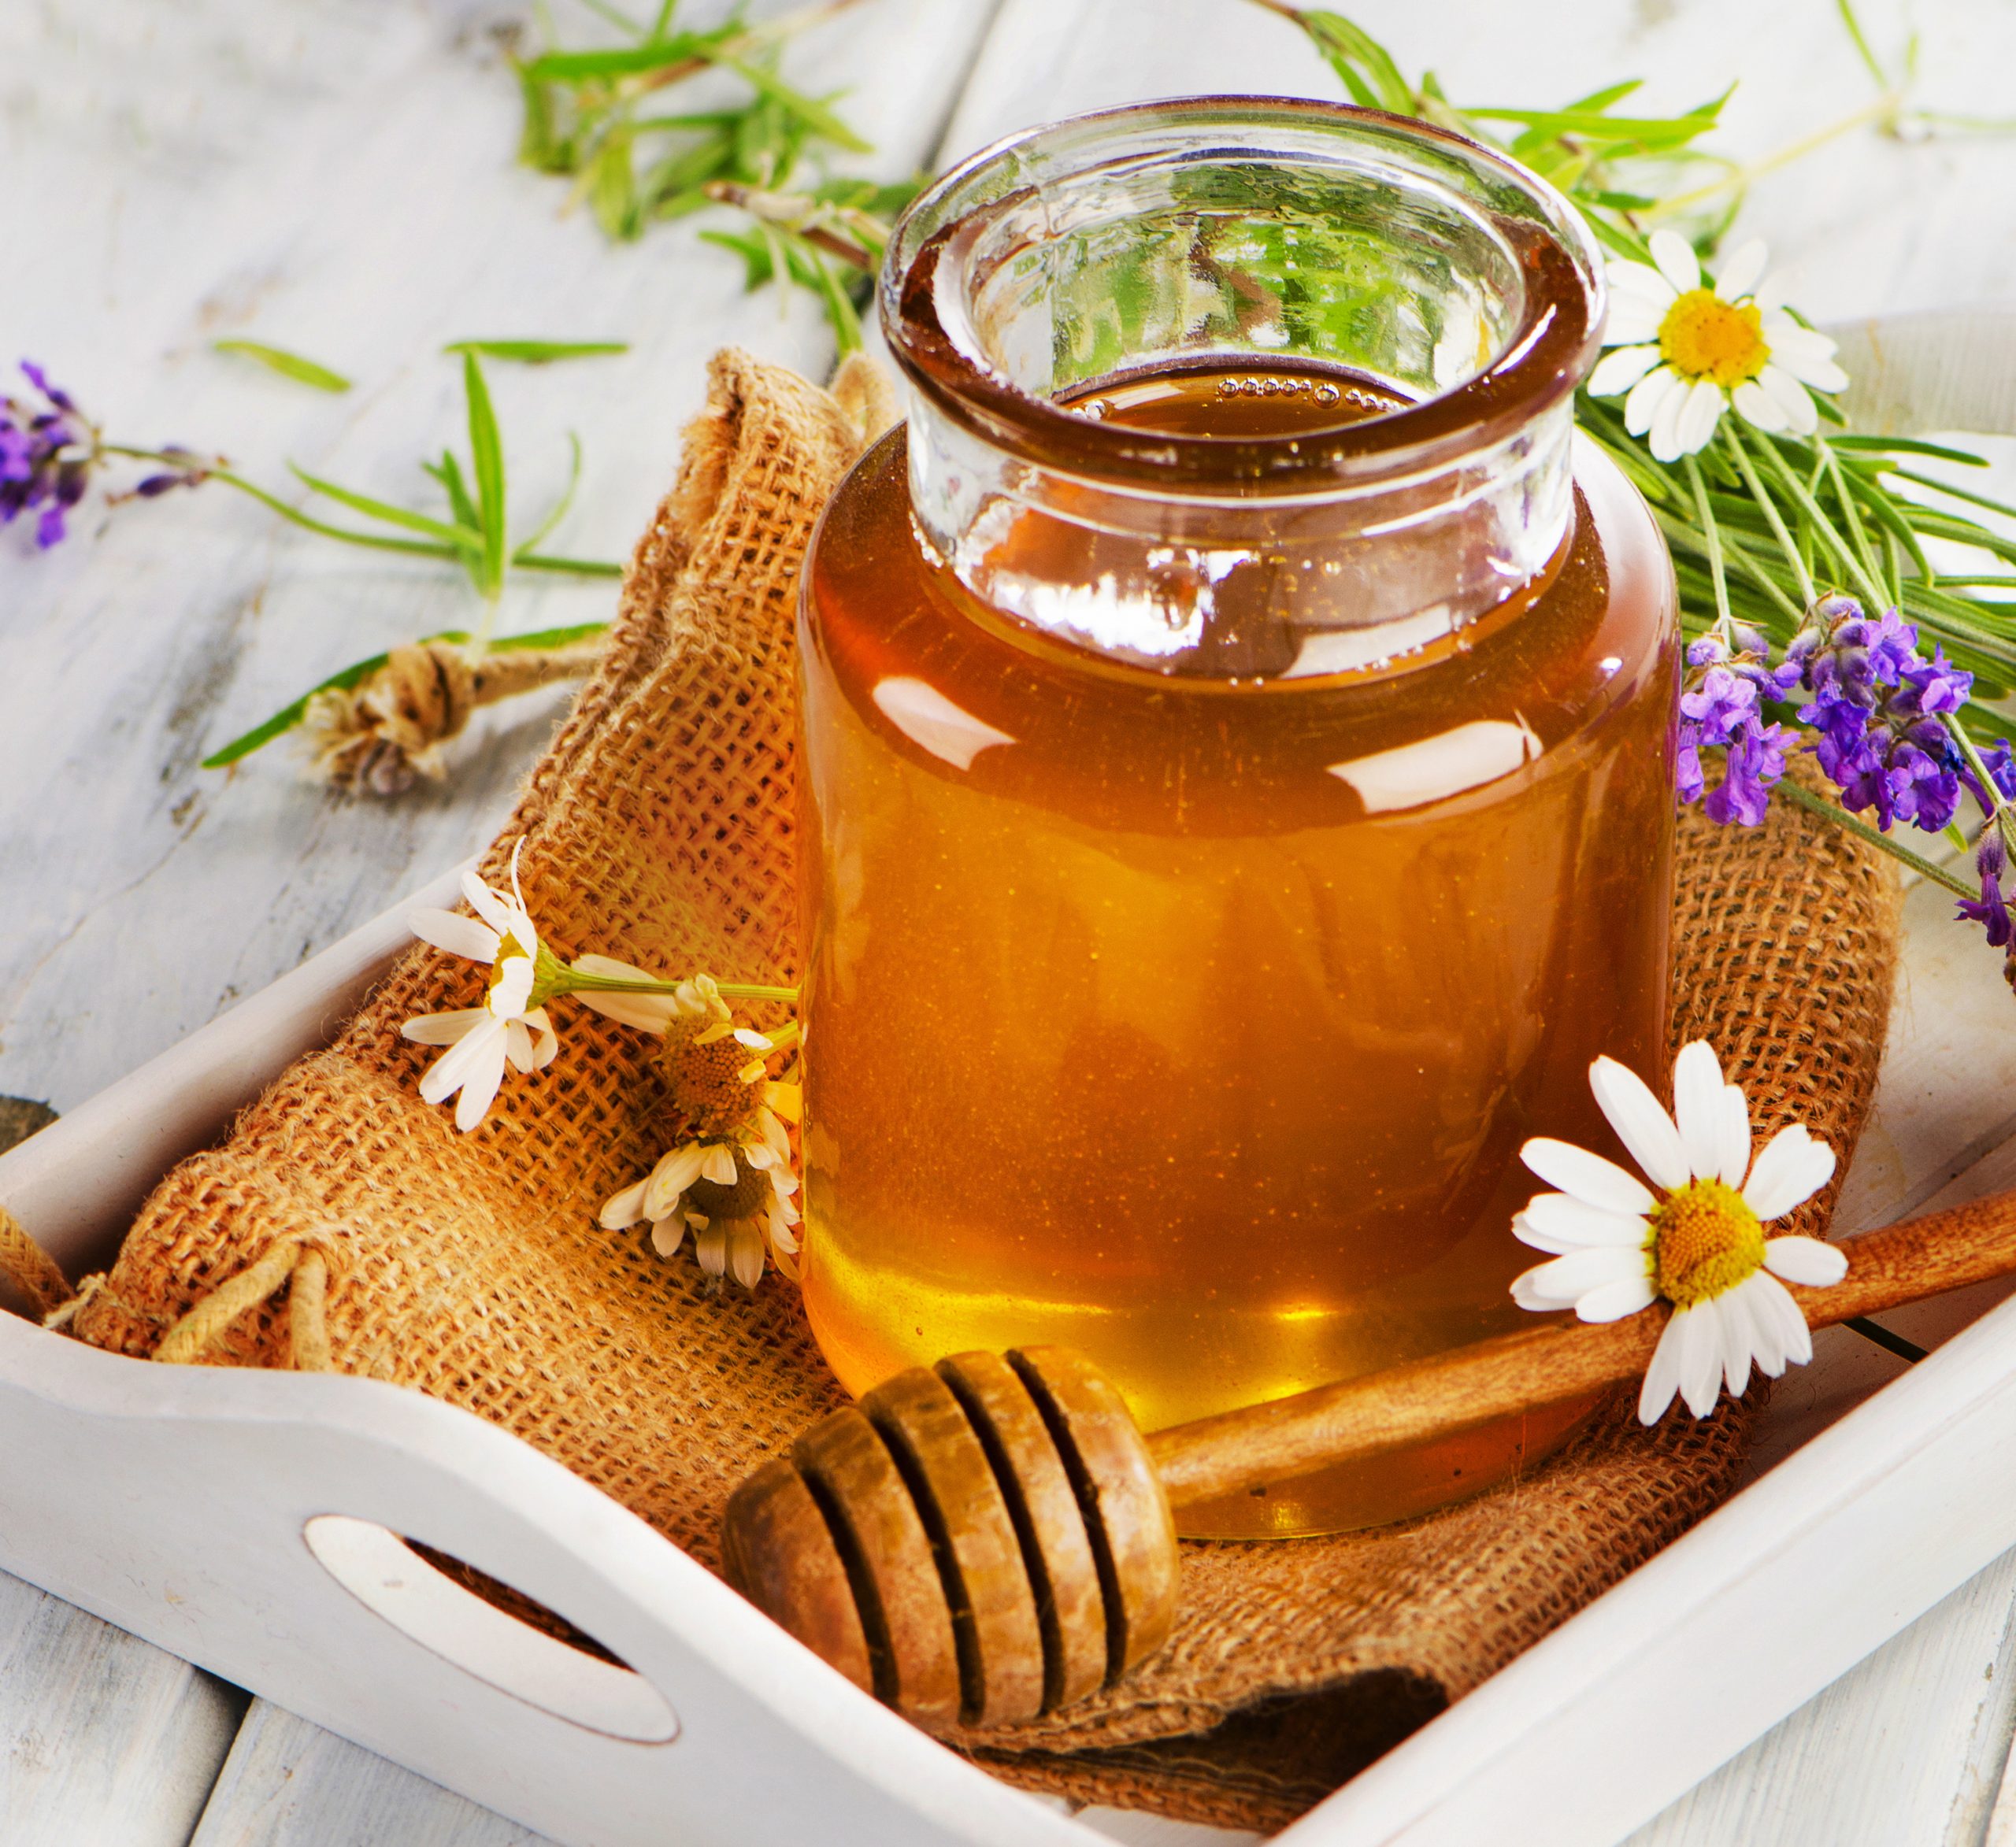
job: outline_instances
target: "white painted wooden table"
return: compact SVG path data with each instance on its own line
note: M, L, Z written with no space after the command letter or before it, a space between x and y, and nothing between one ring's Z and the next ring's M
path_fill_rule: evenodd
M0 9L0 361L37 357L122 439L217 446L268 481L289 459L394 498L421 487L413 458L461 435L444 341L477 335L628 339L628 357L492 376L524 505L558 484L569 428L587 449L583 501L554 543L581 555L622 556L668 478L709 350L730 339L816 373L830 355L811 305L742 297L739 262L676 226L617 249L561 206L564 188L512 165L517 101L491 32L517 9L476 0L8 0ZM278 750L224 779L197 760L338 664L469 616L466 594L443 572L327 546L216 489L129 510L39 559L15 530L0 546L0 1090L72 1105L482 842L561 706L554 694L482 716L457 749L454 779L388 807L342 805L298 780ZM509 1823L12 1579L0 1579L0 1839L10 1847L529 1843ZM1938 1607L1632 1838L1637 1847L2016 1846L2016 1793L1996 1804L2016 1718L2016 1556ZM865 0L795 49L792 68L814 88L847 87L846 113L878 143L876 171L943 162L1028 121L1145 96L1212 89L1336 92L1296 34L1236 0ZM1871 93L1826 0L1545 0L1511 9L1490 0L1364 0L1355 14L1461 100L1536 105L1642 74L1651 107L1684 107L1741 76L1724 144L1755 158L1846 113ZM2016 303L2016 141L1859 138L1762 183L1746 213L1795 272L1799 303L1824 319L1951 304ZM1922 890L1877 1117L1851 1176L1844 1229L2016 1181L2016 1002L1938 894ZM2009 109L2016 16L2007 0L1870 1L1866 23L1881 50L1922 33L1922 98L1959 113ZM207 350L225 333L298 347L358 379L350 397L323 398ZM606 616L610 587L549 581L513 590L504 622L525 629ZM1965 1304L1896 1317L1922 1338L1953 1326ZM1179 1831L1114 1816L1117 1838L1173 1842ZM1797 1435L1797 1382L1781 1394L1781 1442Z

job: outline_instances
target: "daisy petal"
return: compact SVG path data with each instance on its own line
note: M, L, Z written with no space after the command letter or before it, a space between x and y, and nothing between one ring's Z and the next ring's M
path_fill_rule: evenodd
M500 937L510 934L516 919L510 904L481 880L472 871L463 873L461 884L465 898L483 920Z
M1748 1298L1742 1285L1713 1301L1720 1335L1722 1382L1732 1397L1740 1397L1748 1385L1754 1352L1752 1320L1747 1305Z
M1656 1299L1656 1294L1649 1275L1623 1279L1599 1286L1580 1297L1575 1305L1577 1316L1584 1322L1602 1323L1618 1320L1641 1311Z
M473 919L434 907L422 907L408 915L408 926L415 936L434 946L475 961L489 963L494 960L501 941L498 933Z
M729 1265L735 1279L747 1290L754 1290L761 1279L764 1263L764 1248L761 1236L749 1227L737 1227L729 1235Z
M1519 1274L1509 1287L1514 1304L1522 1309L1536 1312L1557 1312L1573 1305L1569 1301L1559 1299L1547 1290L1537 1280L1547 1266L1543 1265Z
M1751 1291L1751 1310L1761 1317L1768 1317L1777 1337L1779 1347L1791 1364L1809 1364L1812 1357L1811 1334L1802 1312L1784 1286L1771 1275L1761 1271L1753 1275L1744 1286Z
M533 1070L533 1047L531 1033L521 1019L513 1018L506 1022L506 1047L507 1060L513 1067L522 1073Z
M1647 446L1655 459L1670 463L1684 453L1680 444L1680 423L1692 398L1692 387L1678 381L1675 387L1661 398L1647 436Z
M417 1016L404 1023L401 1028L402 1036L412 1042L449 1046L458 1043L467 1034L491 1017L485 1007L454 1010L441 1013Z
M1697 1418L1706 1417L1714 1409L1720 1395L1724 1371L1724 1344L1719 1301L1712 1298L1691 1308L1678 1311L1673 1320L1682 1325L1680 1392L1690 1412Z
M1740 1087L1732 1084L1725 1086L1722 1101L1722 1115L1718 1133L1718 1177L1731 1187L1740 1190L1749 1170L1752 1147L1752 1140L1747 1101Z
M707 1150L700 1144L691 1142L668 1152L659 1161L649 1178L645 1203L647 1215L656 1220L669 1216L676 1201L700 1175Z
M1591 373L1586 387L1592 395L1601 397L1618 395L1630 390L1658 361L1658 349L1655 346L1623 346L1606 355Z
M1832 358L1838 350L1838 343L1833 338L1804 325L1788 311L1778 309L1762 316L1760 328L1774 357L1789 353L1817 360Z
M1595 1246L1571 1252L1524 1274L1530 1296L1561 1306L1571 1305L1584 1294L1610 1284L1639 1279L1646 1274L1647 1264L1640 1250Z
M1695 1039L1682 1048L1676 1060L1674 1069L1674 1117L1694 1177L1712 1176L1719 1171L1725 1086L1718 1057L1707 1041Z
M487 1002L489 1010L501 1018L510 1019L521 1014L529 1000L535 977L535 966L530 958L511 953L504 957L498 964Z
M1767 247L1762 239L1749 239L1723 261L1715 283L1715 292L1722 300L1732 302L1751 294L1763 276L1768 257Z
M1849 1267L1847 1254L1838 1247L1811 1237L1788 1235L1766 1241L1764 1264L1772 1274L1787 1281L1810 1287L1825 1287L1840 1283Z
M654 1252L661 1257L669 1259L676 1254L684 1244L687 1232L684 1220L676 1215L654 1221L652 1227L651 1240Z
M1751 1354L1757 1368L1767 1377L1775 1379L1784 1373L1788 1357L1784 1343L1783 1329L1774 1306L1756 1286L1757 1277L1754 1274L1723 1298L1731 1310L1740 1312L1747 1324Z
M1614 297L1621 295L1648 304L1662 312L1670 305L1678 292L1656 268L1632 261L1614 258L1606 267L1607 279Z
M1614 295L1604 326L1603 344L1607 348L1621 348L1656 343L1665 312L1662 309L1632 297Z
M701 1177L713 1183L722 1186L732 1186L736 1180L736 1169L733 1152L727 1144L717 1143L706 1146L700 1170Z
M594 1011L636 1029L662 1034L680 1010L673 996L584 990L574 991L573 998Z
M1796 350L1787 350L1774 345L1772 350L1772 362L1803 384L1830 394L1843 390L1849 383L1847 374L1829 357L1810 356Z
M704 1271L710 1276L719 1277L724 1273L727 1246L727 1231L725 1227L711 1225L705 1228L696 1230L695 1235L696 1253Z
M1643 436L1649 431L1670 396L1684 393L1685 385L1670 367L1661 366L1647 374L1629 394L1624 408L1627 432L1635 436Z
M1606 1158L1559 1140L1538 1137L1527 1142L1521 1149L1521 1160L1538 1178L1588 1205L1604 1211L1631 1216L1644 1214L1656 1203L1655 1195L1635 1176Z
M1711 379L1698 379L1691 388L1674 422L1671 439L1676 449L1673 457L1659 457L1656 427L1652 446L1655 458L1670 461L1680 456L1698 453L1710 439L1729 399L1721 387Z
M1793 1124L1781 1131L1758 1155L1742 1192L1745 1202L1762 1222L1776 1219L1808 1200L1831 1179L1836 1164L1833 1152L1828 1145L1811 1137L1803 1125Z
M1649 1231L1644 1218L1598 1209L1562 1192L1536 1195L1519 1216L1540 1235L1562 1241L1567 1248L1621 1246L1641 1249L1647 1242Z
M1756 380L1747 380L1734 387L1730 397L1733 407L1750 424L1769 434L1783 433L1791 427L1788 417Z
M502 1032L483 1036L480 1042L474 1034L463 1044L481 1043L483 1053L461 1087L454 1120L458 1131L469 1134L481 1123L501 1085L506 1065L506 1040Z
M558 1039L546 1010L541 1007L522 1016L524 1023L535 1035L532 1069L541 1069L550 1063L558 1053Z
M1591 1085L1597 1103L1626 1148L1655 1185L1668 1192L1684 1186L1691 1176L1685 1150L1676 1125L1641 1079L1618 1061L1606 1057L1596 1060L1591 1070Z
M422 1076L419 1091L424 1102L440 1104L465 1083L494 1049L501 1075L503 1043L503 1023L491 1016L472 1027L434 1063Z
M1649 251L1659 272L1677 294L1684 294L1701 286L1700 268L1695 254L1686 240L1672 230L1662 228L1652 232L1648 240Z
M1664 1415L1673 1399L1680 1383L1681 1351L1684 1331L1682 1316L1677 1313L1667 1322L1647 1368L1637 1407L1637 1415L1641 1425L1655 1425Z
M641 1180L618 1193L605 1203L598 1216L598 1223L605 1229L613 1231L626 1229L637 1223L643 1216L643 1199L648 1181Z
M1808 391L1788 372L1777 365L1767 365L1756 382L1786 417L1789 428L1799 434L1810 434L1818 428L1818 414Z

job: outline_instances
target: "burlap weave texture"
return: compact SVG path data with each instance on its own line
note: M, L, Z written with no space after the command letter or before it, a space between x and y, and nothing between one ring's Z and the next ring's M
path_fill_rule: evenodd
M638 1232L601 1231L595 1209L654 1160L647 1041L562 1000L559 1059L537 1077L510 1079L484 1126L465 1137L417 1093L428 1052L398 1038L402 1020L478 1001L483 972L423 946L408 955L332 1047L302 1060L241 1119L227 1144L178 1167L143 1208L110 1275L76 1312L73 1331L101 1346L144 1357L174 1319L302 1223L334 1221L327 1324L338 1367L416 1387L476 1412L554 1456L712 1565L720 1511L732 1486L840 1400L787 1285L712 1293L691 1257L663 1264ZM1460 1696L1690 1524L1730 1491L1742 1460L1748 1412L1732 1407L1704 1424L1674 1417L1653 1434L1606 1413L1555 1463L1489 1496L1403 1527L1332 1540L1185 1548L1182 1619L1170 1646L1122 1686L1053 1718L968 1743L1002 1773L1087 1801L1121 1801L1245 1826L1277 1824L1448 1700ZM776 983L796 976L792 801L793 609L799 564L824 502L882 415L859 373L845 378L847 405L788 374L730 352L713 361L709 411L691 428L679 479L636 553L607 660L537 767L484 871L497 884L517 839L528 907L562 956L595 949L666 972ZM1682 823L1674 1035L1714 1042L1766 1131L1799 1119L1847 1153L1873 1090L1888 1006L1896 924L1895 880L1855 842L1784 806L1755 831ZM212 1357L236 1365L287 1364L285 1297L242 1320ZM1796 1229L1823 1229L1832 1196L1802 1209Z

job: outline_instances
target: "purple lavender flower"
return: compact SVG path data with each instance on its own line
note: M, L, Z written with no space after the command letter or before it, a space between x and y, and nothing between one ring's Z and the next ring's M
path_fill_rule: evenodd
M1799 666L1770 667L1768 641L1752 630L1736 631L1737 649L1732 652L1720 635L1709 635L1694 642L1686 653L1689 668L1680 699L1681 724L1677 767L1677 794L1685 804L1702 798L1706 783L1699 753L1705 747L1726 746L1726 771L1723 783L1707 796L1706 811L1717 822L1758 825L1764 817L1770 787L1783 775L1786 760L1780 726L1765 722L1762 702L1779 698L1801 675Z
M1748 724L1739 729L1729 741L1725 779L1718 787L1707 794L1703 808L1710 819L1721 824L1734 821L1746 826L1758 826L1766 816L1770 790L1785 773L1788 748L1782 725Z
M43 401L41 406L10 398L0 398L0 525L9 524L24 512L36 511L36 545L46 550L65 537L67 513L83 498L97 450L97 431L68 394L50 383L41 368L24 360L20 368Z
M2010 915L2001 885L2007 857L1999 827L1991 825L1981 840L1976 855L1976 867L1981 881L1982 896L1979 901L1961 900L1956 908L1959 917L1984 924L1988 942L1992 946L2009 948L2013 935Z

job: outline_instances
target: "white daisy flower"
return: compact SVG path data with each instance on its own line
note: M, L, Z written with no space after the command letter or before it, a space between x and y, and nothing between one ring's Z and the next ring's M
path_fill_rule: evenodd
M605 1229L621 1230L649 1220L654 1249L663 1259L675 1257L691 1230L702 1270L714 1278L731 1272L746 1290L754 1290L763 1272L766 1254L788 1279L796 1280L799 1213L793 1201L799 1185L791 1170L789 1139L780 1122L766 1107L759 1112L755 1123L730 1140L689 1141L667 1152L646 1178L613 1196L602 1208L598 1220Z
M422 1076L420 1094L432 1105L460 1094L454 1117L458 1129L466 1133L480 1124L500 1086L506 1063L524 1073L543 1068L557 1055L558 1041L543 1006L531 1005L540 975L540 946L537 932L527 912L518 880L517 861L521 840L511 860L512 895L507 898L467 872L461 882L476 919L430 907L415 911L407 920L416 935L443 949L491 966L492 972L483 1006L415 1017L402 1025L402 1035L410 1041L448 1047Z
M1614 259L1607 266L1612 299L1603 342L1613 350L1595 366L1588 383L1592 396L1625 394L1625 421L1630 434L1647 437L1653 458L1668 463L1705 447L1729 405L1764 432L1811 435L1819 419L1810 391L1838 392L1849 380L1833 358L1836 343L1802 324L1784 308L1772 281L1763 277L1767 251L1761 240L1751 239L1731 254L1710 287L1692 247L1675 231L1662 228L1650 235L1651 265Z
M1517 1237L1555 1257L1515 1279L1511 1291L1519 1306L1540 1312L1572 1308L1586 1322L1618 1320L1663 1297L1674 1307L1647 1372L1637 1410L1641 1423L1656 1423L1677 1393L1697 1418L1712 1411L1725 1382L1732 1395L1744 1390L1753 1362L1770 1378L1811 1358L1810 1332L1784 1282L1826 1287L1846 1274L1847 1256L1836 1247L1808 1236L1766 1237L1762 1226L1805 1202L1833 1175L1833 1151L1796 1123L1781 1130L1754 1159L1748 1110L1740 1087L1725 1083L1713 1048L1699 1040L1683 1047L1674 1064L1674 1112L1670 1116L1640 1077L1609 1057L1592 1066L1591 1084L1600 1109L1651 1185L1602 1157L1555 1139L1532 1139L1521 1151L1525 1165L1559 1190L1536 1195L1513 1223Z

